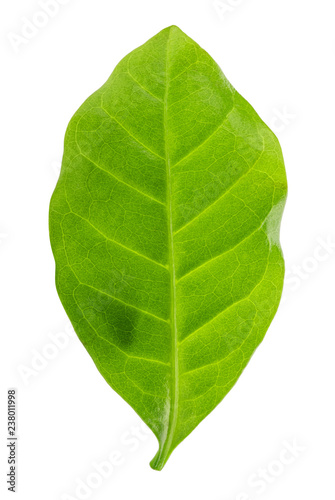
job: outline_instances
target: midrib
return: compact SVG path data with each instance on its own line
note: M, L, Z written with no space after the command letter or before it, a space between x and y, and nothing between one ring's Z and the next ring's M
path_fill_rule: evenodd
M158 459L156 464L158 468L162 468L171 453L171 447L177 422L179 383L178 357L177 346L178 341L177 332L176 301L176 281L174 251L173 229L172 210L172 193L171 170L171 165L169 151L167 128L167 116L168 106L167 106L169 86L168 82L169 60L169 40L171 29L170 29L167 41L166 56L166 84L164 100L164 119L165 141L165 151L167 178L167 210L168 232L169 261L170 279L170 294L171 300L170 319L172 343L171 356L171 388L170 399L169 422L165 440L159 453Z

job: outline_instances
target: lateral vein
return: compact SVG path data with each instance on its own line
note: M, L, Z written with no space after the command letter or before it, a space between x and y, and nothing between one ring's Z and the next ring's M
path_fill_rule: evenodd
M262 275L259 280L253 287L249 293L244 297L234 302L224 309L222 310L208 321L200 326L195 330L187 335L184 339L179 342L179 346L182 344L191 337L193 336L200 330L204 327L210 324L219 316L226 313L229 310L233 307L242 302L246 300L248 300L255 290L260 284L262 282L267 269L267 265Z
M204 262L196 268L192 269L183 275L177 280L177 284L182 280L200 269L205 266L209 264L215 260L218 259L228 253L233 251L240 245L253 236L257 231L261 230L266 220L266 217L251 233L237 243L232 247L228 249L220 254Z
M101 109L112 119L122 127L127 133L130 136L137 142L145 149L161 159L165 160L163 157L156 152L154 151L148 146L143 143L126 128L117 118L112 115L101 105Z
M155 202L165 206L165 204L157 199L148 194L141 191L134 186L127 183L116 176L111 172L106 169L105 169L88 157L83 153L82 154L81 150L79 154L85 158L99 169L105 172L114 178L114 179L130 188L136 191L140 194L150 199Z
M174 234L175 235L182 231L182 230L188 226L200 217L206 212L210 209L218 202L222 199L244 178L250 173L261 158L263 154L264 150L263 150L258 158L252 167L251 167L241 176L225 191L212 203L208 206L202 211L184 225L177 230Z
M72 211L71 213L88 223L94 230L100 234L107 240L121 247L130 252L135 254L140 257L147 260L152 263L161 267L165 269L168 267L134 250L107 236L95 226L87 219Z
M175 163L171 168L174 168L189 157L193 155L196 151L203 147L223 126L231 112L234 110L234 106L227 114L223 120L217 127L207 138L203 140L203 142L193 149L187 154Z

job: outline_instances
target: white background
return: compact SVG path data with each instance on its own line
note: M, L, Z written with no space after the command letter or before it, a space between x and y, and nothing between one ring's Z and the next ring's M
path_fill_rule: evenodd
M21 500L118 499L155 499L267 500L326 499L334 497L335 435L334 379L335 241L334 89L335 7L332 0L217 0L117 0L64 0L53 18L43 18L38 0L2 0L0 9L1 29L1 172L0 195L1 319L0 468L1 498L13 498L6 490L6 392L11 386L18 390L18 490L15 498ZM80 104L107 79L120 58L165 27L175 23L213 56L236 89L248 100L277 135L284 151L289 185L289 196L283 221L281 239L288 269L283 301L263 343L230 394L174 452L162 473L151 470L148 464L158 448L155 438L142 430L138 415L106 384L78 339L70 334L69 324L54 287L54 264L48 240L48 203L58 177L66 125ZM25 18L46 26L37 28L29 40L12 42L26 24ZM94 464L108 461L113 451L115 466L108 478L97 477ZM282 450L293 442L299 448L295 456ZM75 488L87 482L95 487L87 490ZM54 347L57 332L63 348ZM267 479L254 483L267 469Z

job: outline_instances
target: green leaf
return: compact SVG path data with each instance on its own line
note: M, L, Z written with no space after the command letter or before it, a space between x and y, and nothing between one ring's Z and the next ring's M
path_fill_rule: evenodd
M150 466L161 469L174 449L216 406L234 385L265 333L278 307L283 283L284 265L279 242L279 228L287 190L282 153L277 139L247 102L235 91L211 57L176 26L164 30L127 56L119 63L106 83L86 101L74 115L66 132L64 157L60 177L51 201L50 214L50 236L56 263L56 284L61 301L80 339L109 385L132 406L159 439L159 450Z

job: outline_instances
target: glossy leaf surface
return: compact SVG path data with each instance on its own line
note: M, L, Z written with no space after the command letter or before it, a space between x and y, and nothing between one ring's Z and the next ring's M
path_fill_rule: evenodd
M159 450L151 465L160 470L175 447L213 410L235 383L267 330L279 304L283 281L284 265L279 243L279 226L286 195L286 178L281 150L276 138L246 101L235 91L211 57L176 26L164 30L124 58L117 66L108 81L83 104L71 120L66 135L62 170L50 206L50 236L56 263L56 285L63 305L79 337L105 379L134 409L154 432L159 441Z

